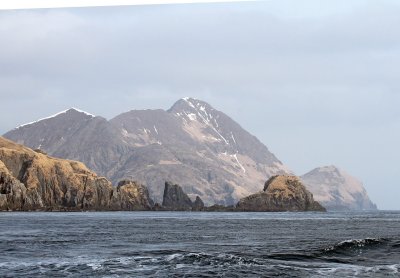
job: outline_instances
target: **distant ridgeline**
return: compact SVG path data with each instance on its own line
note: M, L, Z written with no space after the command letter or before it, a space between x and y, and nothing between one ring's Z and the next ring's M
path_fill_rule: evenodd
M170 180L178 183L191 199L200 198L207 206L215 204L223 206L233 206L241 199L257 192L266 179L276 175L294 175L287 167L256 138L225 114L215 109L205 102L191 98L183 98L175 103L169 110L133 110L119 115L109 121L103 118L73 108L43 119L20 126L6 133L4 137L34 149L38 149L55 157L81 161L98 174L106 177L115 184L122 180L134 180L141 184L146 184L150 195L156 203L161 203L163 199L165 180ZM361 183L344 172L333 167L318 168L301 177L307 189L313 193L316 200L328 209L352 210L377 209L371 201Z

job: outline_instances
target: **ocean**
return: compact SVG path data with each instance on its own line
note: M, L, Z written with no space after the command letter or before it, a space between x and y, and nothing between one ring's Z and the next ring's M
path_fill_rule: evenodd
M400 277L400 212L388 211L370 212L338 212L322 213L310 212L288 213L162 212L0 212L0 277L7 277Z

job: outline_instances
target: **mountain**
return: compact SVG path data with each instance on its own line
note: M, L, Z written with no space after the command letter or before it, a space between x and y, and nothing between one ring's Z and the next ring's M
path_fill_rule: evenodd
M325 211L327 210L314 200L312 193L310 193L302 183L299 178L295 176L278 175L270 178L269 180L265 182L264 189L260 192L251 195L241 199L236 206L236 211Z
M259 184L272 175L289 172L283 164L256 138L246 131L226 115L202 101L190 98L184 98L175 103L168 111L158 110L131 111L120 115L109 121L121 130L125 141L136 150L135 155L124 164L124 170L111 178L119 179L124 177L128 174L140 181L144 181L149 187L155 199L160 200L162 195L162 186L166 180L170 180L181 185L184 190L192 199L198 194L208 205L213 203L226 204L233 204L242 197L257 191Z
M370 200L365 189L360 181L334 166L327 166L314 169L301 177L302 180L307 187L313 194L315 199L322 205L329 210L376 210L377 208L375 204Z
M41 149L53 156L63 158L80 161L84 162L89 168L102 175L108 177L113 175L109 172L114 169L114 165L118 164L125 154L129 156L130 148L124 143L119 130L102 117L97 117L93 115L75 108L71 108L46 118L20 126L5 134L4 137L34 149ZM119 181L112 181L116 183Z
M73 108L34 122L20 126L6 133L5 137L34 149L39 149L56 157L81 161L97 173L108 178L115 184L124 179L131 179L147 185L151 195L158 204L162 202L164 184L167 180L179 184L193 201L199 195L206 205L218 204L223 205L233 205L242 198L259 191L259 185L271 176L283 174L292 174L267 147L228 116L205 102L191 98L179 99L169 110L134 110L121 114L110 120ZM376 207L370 200L360 182L334 167L320 167L301 177L308 190L314 194L314 198L329 210L334 209L372 209Z
M259 184L272 175L291 173L288 169L255 137L226 115L202 101L191 98L185 98L178 101L168 110L135 110L124 113L108 121L77 109L70 109L39 121L18 127L3 136L32 148L38 148L54 156L82 161L91 169L110 179L115 183L122 179L134 179L148 186L151 196L159 203L162 199L164 181L169 180L179 184L193 200L198 194L207 206L216 203L226 205L233 204L243 197L258 191Z
M121 181L116 188L106 178L100 177L86 168L84 164L76 161L52 158L41 152L38 152L0 137L0 210L147 210L152 208L153 203L146 188L138 183L130 181Z

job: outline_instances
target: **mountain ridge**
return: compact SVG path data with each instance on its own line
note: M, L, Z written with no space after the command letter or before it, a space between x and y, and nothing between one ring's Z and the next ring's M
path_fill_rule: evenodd
M371 201L361 181L350 175L345 171L333 165L329 165L316 168L301 176L300 178L304 183L313 193L315 198L325 207L329 210L376 210L377 206Z
M42 118L39 119L35 121L26 123L20 125L13 129L18 129L23 127L38 123L44 120L47 120L53 118L62 114L66 114L70 112L76 112L84 114L91 117L95 117L96 116L92 114L74 107L72 107L65 110L61 111L49 116Z
M82 161L91 169L115 182L125 179L133 179L147 185L152 196L156 202L161 202L164 180L170 180L180 184L193 200L198 194L206 205L216 204L232 205L243 197L258 192L258 185L273 175L286 174L293 174L266 146L227 115L203 101L188 97L177 100L168 110L158 109L132 110L120 114L109 120L74 108L68 109L57 114L7 132L4 136L32 148L38 148L54 156Z

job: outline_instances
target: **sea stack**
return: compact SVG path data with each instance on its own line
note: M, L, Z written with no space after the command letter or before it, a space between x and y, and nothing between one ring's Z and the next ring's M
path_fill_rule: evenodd
M243 198L239 201L236 207L236 211L268 211L272 212L277 211L327 211L320 204L313 199L313 195L307 190L298 177L294 176L280 175L276 175L267 180L262 191Z
M167 181L165 184L164 190L162 207L166 210L183 211L191 211L189 210L198 211L203 210L204 206L203 202L199 196L197 196L195 202L192 202L188 195L184 192L180 186Z

